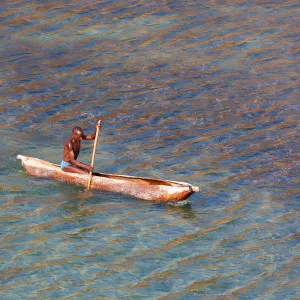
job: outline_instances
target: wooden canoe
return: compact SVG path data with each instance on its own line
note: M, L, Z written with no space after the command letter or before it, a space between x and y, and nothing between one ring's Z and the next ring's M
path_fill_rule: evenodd
M159 202L178 202L186 199L195 192L199 192L199 187L193 186L189 183L155 179L150 178L121 175L98 173L93 173L91 188L103 190L104 191L115 192L132 196L137 198ZM19 155L16 158L21 160L23 168L25 169L27 173L34 176L50 178L60 181L71 183L78 185L86 186L89 176L88 174L84 174L70 173L62 171L59 165L48 162L40 159Z

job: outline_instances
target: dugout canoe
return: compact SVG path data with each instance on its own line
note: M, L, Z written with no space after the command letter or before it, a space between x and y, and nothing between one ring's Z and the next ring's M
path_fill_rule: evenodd
M199 192L199 188L188 183L142 177L138 177L123 175L99 173L94 172L92 177L91 188L112 192L115 192L132 196L140 199L158 202L177 202L185 200L195 192ZM66 182L78 185L86 186L88 181L89 175L85 174L70 173L62 171L59 165L55 164L36 158L19 155L18 154L17 159L21 160L23 168L25 169L28 174L39 177L43 177Z

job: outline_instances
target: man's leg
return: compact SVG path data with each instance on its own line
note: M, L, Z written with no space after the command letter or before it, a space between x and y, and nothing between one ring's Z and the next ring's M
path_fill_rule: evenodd
M72 173L87 174L88 174L88 171L85 170L75 166L67 166L63 168L63 171Z

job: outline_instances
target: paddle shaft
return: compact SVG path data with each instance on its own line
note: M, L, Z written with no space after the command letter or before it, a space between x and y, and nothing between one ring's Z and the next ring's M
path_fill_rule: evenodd
M96 149L98 137L99 129L100 129L98 125L97 127L96 134L94 144L93 151L92 155L91 166L94 166L94 160L96 152ZM89 176L88 184L87 185L87 189L89 189L91 184L92 176L92 171L90 171Z

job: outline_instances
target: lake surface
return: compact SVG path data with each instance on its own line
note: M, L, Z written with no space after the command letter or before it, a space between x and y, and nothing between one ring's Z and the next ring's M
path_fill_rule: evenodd
M7 0L0 5L0 96L1 130L0 179L1 188L0 209L0 299L294 299L299 296L299 80L299 2L286 0L268 1L217 0L205 1L117 1L75 0L71 1ZM81 125L86 133L92 133L99 117L103 120L95 163L97 171L184 181L200 186L202 192L191 195L189 205L178 207L148 202L117 194L94 191L88 195L83 188L26 175L16 156L20 153L60 164L63 143L70 135L73 126ZM93 143L85 141L79 160L90 163Z

